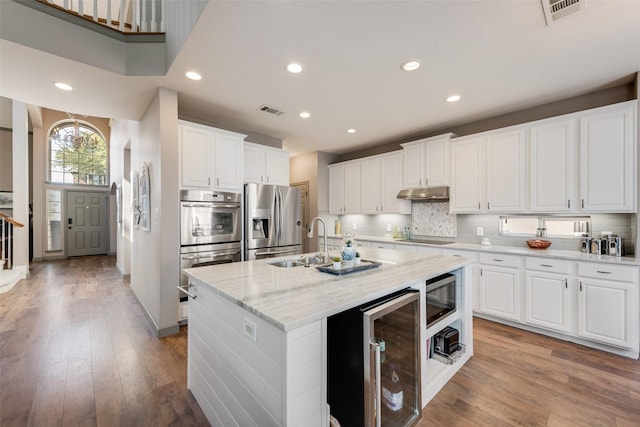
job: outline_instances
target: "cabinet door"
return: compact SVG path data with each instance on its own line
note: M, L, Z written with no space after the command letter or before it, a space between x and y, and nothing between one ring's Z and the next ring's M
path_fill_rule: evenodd
M525 212L525 198L526 192L525 181L526 177L525 160L525 132L524 127L516 130L493 134L487 136L487 210L501 212Z
M419 143L417 144L403 146L403 153L404 173L403 188L417 188L426 185L424 182L425 158L424 149L424 143Z
M206 188L211 187L212 151L213 153L211 135L208 130L197 127L191 127L183 125L179 125L180 143L180 162L181 184L183 187Z
M578 302L578 335L587 339L624 348L632 348L637 340L638 327L637 304L635 312L633 302L637 297L633 284L627 282L599 281L595 279L581 278L579 283Z
M380 199L382 180L380 176L380 159L376 157L376 158L368 159L361 161L361 182L365 184L361 193L361 203L362 213L371 214L380 213L382 206Z
M275 149L267 149L265 157L266 165L265 164L266 176L266 182L270 184L279 185L289 185L289 154L287 151Z
M244 143L244 182L257 183L265 183L265 152L264 148L255 145L251 143Z
M360 213L361 209L361 191L362 187L361 182L361 162L356 162L352 163L344 164L344 213Z
M541 272L537 272L527 271L525 283L525 322L537 326L565 333L571 333L572 303L571 297L572 293L569 289L569 280L566 276Z
M574 175L577 168L573 166L576 164L577 135L575 131L576 124L575 120L561 120L530 127L530 166L531 170L530 195L530 210L536 212L565 212L578 209L576 194L577 182Z
M630 212L635 211L635 170L634 166L636 138L634 134L635 128L635 109L633 105L629 105L622 109L618 106L605 108L596 113L589 114L580 119L580 184L581 208L587 211Z
M344 169L344 165L333 165L329 167L329 212L332 214L339 214L344 213L344 204L343 206L344 192L343 175Z
M396 197L402 186L402 167L403 161L401 152L395 152L390 154L385 155L380 158L381 192L380 197L382 209L380 210L385 213L400 213L411 214L411 201L399 199ZM368 183L367 181L363 181L365 188Z
M450 211L455 212L481 212L481 203L484 199L484 165L483 138L474 138L463 141L455 142L451 143L451 149L452 157Z
M479 311L490 315L516 321L521 321L520 305L521 303L519 274L519 269L481 266Z
M425 144L425 161L426 165L425 180L427 186L432 186L449 185L449 165L450 161L449 156L449 137L445 139L432 141Z
M242 190L242 163L243 141L238 137L221 133L215 132L215 152L214 156L215 160L215 180L214 184L216 189L238 191Z

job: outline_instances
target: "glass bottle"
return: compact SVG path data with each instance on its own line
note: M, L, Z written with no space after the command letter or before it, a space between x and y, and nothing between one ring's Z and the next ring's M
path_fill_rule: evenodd
M403 392L399 376L398 376L396 367L393 363L389 363L389 371L388 378L383 382L382 391L383 402L389 409L395 412L401 410L403 406Z

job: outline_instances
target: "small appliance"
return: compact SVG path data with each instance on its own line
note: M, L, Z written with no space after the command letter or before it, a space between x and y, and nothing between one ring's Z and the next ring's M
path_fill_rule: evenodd
M441 331L435 335L435 339L434 350L441 354L447 355L451 355L460 348L459 339L459 333L457 329L448 326Z

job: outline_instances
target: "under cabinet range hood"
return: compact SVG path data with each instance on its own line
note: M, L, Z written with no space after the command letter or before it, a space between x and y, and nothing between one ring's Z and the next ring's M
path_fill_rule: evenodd
M415 188L402 190L398 193L397 198L400 199L405 199L419 201L449 201L449 186L441 186L439 187Z

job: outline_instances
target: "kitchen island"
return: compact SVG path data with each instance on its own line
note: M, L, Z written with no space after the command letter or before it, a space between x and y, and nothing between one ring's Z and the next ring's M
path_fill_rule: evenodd
M188 385L212 425L272 426L326 426L329 418L326 391L326 322L328 317L410 286L423 292L426 279L452 271L458 278L457 314L446 324L421 330L421 357L426 360L422 370L422 401L424 406L472 354L471 287L470 261L461 257L432 255L374 248L361 248L363 259L381 262L381 266L374 269L338 276L318 271L314 266L283 268L272 265L273 259L219 265L186 270L192 284L191 291L197 298L190 300L188 363ZM459 361L452 365L443 365L428 359L427 338L454 321L468 350ZM424 313L424 297L420 309Z

